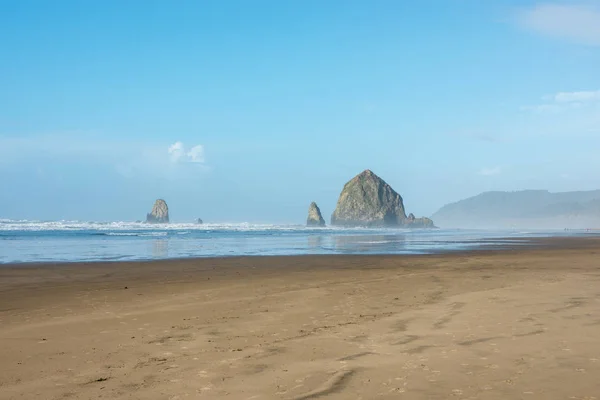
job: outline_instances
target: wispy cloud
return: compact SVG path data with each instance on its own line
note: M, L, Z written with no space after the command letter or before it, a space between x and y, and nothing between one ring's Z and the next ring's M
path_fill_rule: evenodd
M187 154L190 161L190 162L197 163L203 163L205 162L204 153L204 147L201 145L196 145L189 150Z
M472 136L474 139L485 142L494 143L501 141L500 139L494 136L486 134L476 134Z
M168 147L168 155L169 153L172 162L178 162L183 158L184 154L184 148L182 143L180 142L175 142L175 143Z
M180 141L166 147L164 143L149 143L134 141L107 139L96 136L78 134L49 134L36 136L18 137L0 137L0 165L27 165L53 163L57 162L83 166L88 165L93 165L111 169L121 176L127 178L132 178L146 176L161 177L165 179L175 179L210 170L205 161L205 148L200 144L187 149ZM197 165L197 168L184 168L184 165Z
M462 138L466 140L478 142L497 143L505 141L507 139L504 137L500 137L496 135L483 131L473 130L462 130L460 131L449 131L448 134L453 136Z
M139 144L131 142L105 139L95 136L78 133L59 133L55 134L46 134L23 136L13 136L7 135L0 138L0 159L8 163L25 161L57 159L63 161L82 158L90 161L100 159L104 160L126 158L140 148Z
M532 111L540 113L553 113L567 110L580 109L588 107L594 107L600 104L600 90L591 90L587 91L560 92L550 95L542 96L543 103L534 105L522 106L521 111Z
M204 164L204 146L200 145L197 145L188 150L185 147L182 142L176 142L169 146L168 152L172 162L177 163L183 162L199 164Z
M502 172L502 168L499 166L495 166L497 167L489 168L482 168L478 173L479 175L486 176L491 176L500 174Z
M542 113L557 112L562 110L563 108L560 106L556 104L538 104L536 105L529 105L523 106L519 109L522 111L530 111L538 113Z
M560 103L569 102L579 102L600 101L600 90L596 90L594 91L587 91L565 92L559 92L553 96L553 100Z
M192 163L205 163L204 151L204 147L201 145L192 146L188 151L182 142L178 141L171 145L168 149L168 153L172 162L177 163L183 162Z
M518 22L524 27L539 34L568 40L572 42L588 45L596 46L600 46L600 6L585 3L571 4L543 3L520 11L518 15Z

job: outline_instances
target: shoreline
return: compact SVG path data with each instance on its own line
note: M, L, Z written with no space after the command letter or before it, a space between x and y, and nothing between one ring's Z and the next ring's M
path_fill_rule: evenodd
M598 237L539 238L530 246L421 255L377 255L263 256L108 263L52 264L0 267L0 398L97 399L164 398L252 399L365 398L462 398L497 399L526 397L534 399L593 398L600 390L596 377L600 374L600 274Z
M585 240L600 238L600 233L585 232L579 236L542 236L520 237L502 237L486 239L478 239L467 243L474 244L472 248L455 249L425 250L421 252L405 253L341 253L337 254L325 253L292 254L282 255L236 255L200 256L122 260L94 260L15 262L0 263L0 269L25 268L64 267L133 264L146 264L170 262L192 262L216 260L237 259L270 258L305 257L417 257L436 256L448 254L458 255L462 254L495 252L542 248L550 246L557 246L564 248L575 245L582 245Z
M276 229L275 233L247 231L237 233L226 231L222 233L199 233L195 231L179 231L168 235L164 232L110 232L100 235L96 232L71 233L67 231L57 231L51 234L20 232L0 232L0 246L0 268L11 265L77 263L115 263L137 261L170 260L223 257L252 256L351 254L355 255L382 254L406 255L411 254L430 254L500 248L525 245L531 240L542 239L552 236L556 238L598 236L595 232L538 231L524 232L494 231L449 231L414 233L398 233L379 231L356 233L346 231L323 233L306 233Z
M33 288L37 290L60 287L66 292L77 289L77 285L89 283L92 287L111 288L119 288L121 283L128 287L137 284L150 285L159 282L177 283L185 279L229 279L236 277L246 279L300 273L371 269L375 265L383 265L387 268L394 269L417 265L421 268L427 268L441 262L445 263L457 259L501 257L517 257L544 251L546 255L555 252L562 254L578 250L592 250L600 246L600 236L586 237L563 237L519 238L524 244L516 246L511 245L482 247L473 249L435 252L424 254L335 254L205 257L189 258L124 261L98 261L0 264L0 304L10 304L12 294Z

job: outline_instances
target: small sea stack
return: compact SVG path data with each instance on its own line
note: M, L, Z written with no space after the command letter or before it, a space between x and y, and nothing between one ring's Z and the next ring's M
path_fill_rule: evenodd
M325 227L325 221L323 217L319 208L315 202L312 202L309 207L307 220L306 227Z
M156 224L160 224L169 223L169 212L168 207L166 201L162 199L157 199L152 209L151 213L148 213L146 219L146 223Z

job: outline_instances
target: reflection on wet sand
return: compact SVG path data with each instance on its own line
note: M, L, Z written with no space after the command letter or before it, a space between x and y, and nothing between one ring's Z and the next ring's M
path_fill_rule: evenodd
M161 240L154 240L152 243L152 254L154 258L164 258L168 257L168 250L169 245L168 240L164 239L159 239Z
M308 247L313 250L319 250L322 248L323 244L323 237L320 235L316 236L308 236Z
M343 235L334 237L334 245L336 251L351 253L362 252L370 253L375 252L379 252L384 253L402 250L406 248L406 237L402 234L396 234L394 235Z

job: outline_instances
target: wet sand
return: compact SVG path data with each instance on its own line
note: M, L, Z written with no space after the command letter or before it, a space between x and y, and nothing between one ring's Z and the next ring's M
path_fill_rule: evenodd
M314 256L210 259L133 263L0 266L0 399L404 399L600 399L600 239L594 238L540 240L532 247L423 256Z

